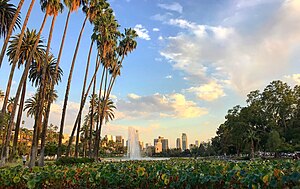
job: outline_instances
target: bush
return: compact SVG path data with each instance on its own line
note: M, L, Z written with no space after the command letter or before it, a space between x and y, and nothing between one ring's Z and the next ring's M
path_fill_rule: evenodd
M93 163L95 160L92 158L83 158L67 157L61 157L63 158L59 158L55 163L57 165L69 165L73 164L88 163Z

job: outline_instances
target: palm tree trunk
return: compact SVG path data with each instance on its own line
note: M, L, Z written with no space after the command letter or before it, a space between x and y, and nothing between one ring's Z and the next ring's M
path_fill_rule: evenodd
M45 100L46 90L46 84L47 86L46 79L46 72L48 63L48 59L51 43L53 32L54 27L56 19L57 16L55 14L52 19L52 21L49 34L46 51L46 55L42 71L42 77L40 89L39 98L39 103L37 109L37 111L38 113L36 118L37 128L42 128L42 130L41 138L41 142L44 142L45 144L46 131L43 131L47 128L47 124L44 124L43 127L42 126L42 121L44 109ZM41 159L43 160L39 161L39 165L44 163L44 159L43 155L45 154L41 154L40 160ZM32 156L31 158L35 158L31 161L35 162L36 158L36 156ZM31 146L37 148L38 145L34 145L36 146Z
M100 117L101 112L100 110L101 106L101 102L100 98L102 94L101 95L102 91L103 81L105 73L106 70L107 72L107 70L104 66L103 70L100 83L99 95L98 110L97 122L96 131L95 141L94 148L94 157L98 158L98 154L96 157L96 153L97 155L99 150L98 151L99 146L98 148L100 141L100 135L97 135L97 134L99 130L99 122L101 115ZM105 84L106 86L106 83Z
M33 58L34 52L34 50L32 50L32 51L29 57L28 61L26 61L26 64L25 69L23 73L16 92L14 104L13 109L11 115L10 121L8 127L8 131L10 131L13 125L15 115L16 111L17 103L19 99L21 91L21 88L24 82L27 78L27 75ZM6 158L5 157L4 150L8 147L10 138L10 132L7 133L7 134L5 143L3 147L4 151L2 149L1 157L1 163L4 163ZM37 49L36 48L38 44L39 40L39 39L46 22L47 18L47 14L45 14L43 21L38 34L37 39L34 45L33 49Z
M99 137L99 139L97 140L95 140L94 151L94 157L97 161L98 157L99 147L100 140L100 136L103 122L104 117L104 113L106 106L106 104L108 100L114 84L116 79L117 75L113 76L111 76L110 81L108 86L108 90L106 94L106 96L104 100L104 104L102 110L101 116L100 119L100 123L98 131L96 133L96 138ZM124 53L120 61L120 66L121 66L124 59ZM126 52L127 47L126 46L124 52Z
M18 113L17 117L17 121L16 123L14 137L12 151L10 158L10 161L12 161L15 156L16 151L18 143L18 139L20 127L21 121L23 110L24 103L26 91L26 80L25 80L23 85L21 97Z
M71 11L69 9L68 14L66 19L65 28L64 26L64 31L60 47L58 56L55 70L55 76L52 82L51 81L51 86L50 91L53 91L55 85L55 81L57 77L58 73L59 63L60 65L60 60L61 58L64 45L64 42L65 40L68 27L69 20ZM46 124L48 125L49 116L50 116L51 103L49 103L47 108L44 121L48 122Z
M13 18L6 37L1 51L0 58L0 69L2 64L4 57L5 53L10 37L13 31L14 26L19 15L21 9L24 2L24 0L20 0L19 4L18 5L17 9Z
M60 158L61 156L61 149L63 133L65 118L67 105L70 88L72 77L74 67L78 51L81 39L81 37L83 33L86 22L88 17L86 16L81 29L78 39L74 54L70 70L67 84L64 101L62 112L61 122L60 126L59 139L58 145L57 158Z
M86 86L87 79L89 68L91 55L93 47L94 40L92 40L91 43L87 61L85 74L83 86L82 91L81 99L81 103L82 105L85 90ZM78 148L79 138L81 122L82 112L80 112L78 123L77 135L76 138L75 155L76 158L78 154Z
M71 134L69 138L69 141L68 146L66 152L66 156L69 156L71 146L75 132L76 129L78 124L79 116L81 114L85 103L91 87L93 83L93 82L95 79L97 73L100 66L100 64L98 64L97 68L94 72L94 74L90 82L87 90L84 96L83 102L80 106L79 111L76 118Z
M27 24L31 13L33 6L35 2L35 0L32 0L27 12L22 28L21 32L17 46L17 48L15 56L12 63L12 66L8 81L5 93L6 93L4 99L2 107L2 113L0 116L5 114L6 110L7 103L9 98L11 86L13 79L14 72L19 56L20 50L22 43L23 38L25 33L26 27L27 29ZM2 127L0 127L0 132L1 134L2 128ZM1 61L2 63L3 58L2 57ZM0 139L1 139L1 135L0 134ZM5 48L6 50L6 47ZM1 63L0 64L1 66Z

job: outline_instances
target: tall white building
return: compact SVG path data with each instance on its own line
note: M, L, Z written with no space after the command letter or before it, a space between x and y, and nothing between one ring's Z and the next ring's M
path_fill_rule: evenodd
M181 143L181 139L179 138L177 138L176 141L176 148L178 149L182 149Z
M188 141L186 133L182 133L182 149L183 151L188 149Z

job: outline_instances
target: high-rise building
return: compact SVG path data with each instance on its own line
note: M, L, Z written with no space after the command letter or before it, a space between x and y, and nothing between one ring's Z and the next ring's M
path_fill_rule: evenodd
M156 142L155 149L155 153L159 153L162 152L162 145L161 141L157 141L159 142Z
M183 151L188 149L188 142L186 133L182 133L182 149Z
M165 138L161 139L162 145L162 150L165 151L169 149L168 144L168 139L163 139Z
M182 139L178 138L176 140L176 147L177 149L181 149L182 148L181 144L181 140Z
M154 139L155 153L160 153L156 151L165 151L168 149L169 149L168 144L168 139L163 138L165 137L159 136L158 139ZM160 149L160 144L161 146L161 150ZM158 148L155 147L158 146Z

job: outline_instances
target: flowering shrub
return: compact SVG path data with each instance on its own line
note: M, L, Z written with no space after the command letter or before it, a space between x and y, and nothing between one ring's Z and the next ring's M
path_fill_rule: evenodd
M31 169L19 166L11 168L6 168L0 169L0 188L254 188L291 188L300 186L300 161L287 160L273 161L263 161L233 162L219 161L183 160L167 160L165 161L136 161L92 163L59 166L55 165L40 167L35 167Z

